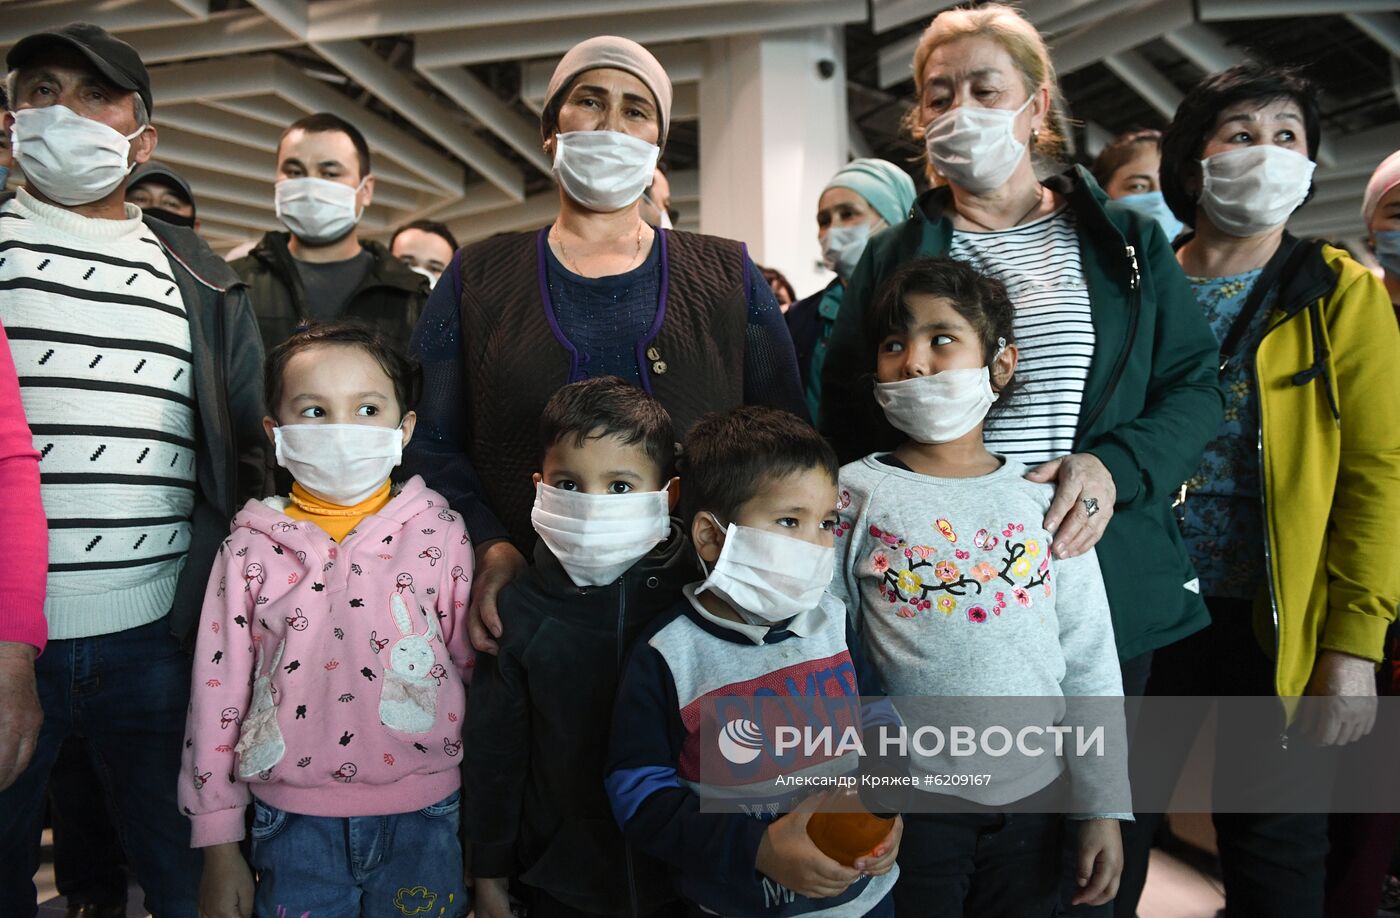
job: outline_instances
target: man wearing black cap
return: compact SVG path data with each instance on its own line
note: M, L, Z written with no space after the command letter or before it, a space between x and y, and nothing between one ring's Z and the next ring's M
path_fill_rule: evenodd
M48 633L45 651L0 637L0 916L33 917L44 785L63 738L83 733L104 781L148 909L158 918L195 915L200 861L174 797L181 764L191 661L181 646L195 626L213 560L240 497L262 489L261 345L243 285L191 230L143 216L123 200L132 167L149 159L157 144L149 77L137 51L94 25L76 24L21 39L7 55L9 106L1 127L13 131L15 160L25 179L18 193L0 196L0 318L9 333L26 415L39 453L42 495L49 522ZM32 737L35 703L42 707L43 727Z
M126 202L140 207L144 216L152 217L174 225L186 227L198 232L199 226L194 197L189 185L183 177L168 165L148 160L133 170L127 185L125 196Z

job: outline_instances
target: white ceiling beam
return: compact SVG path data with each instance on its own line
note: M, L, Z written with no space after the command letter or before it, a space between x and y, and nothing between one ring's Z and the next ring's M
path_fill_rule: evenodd
M1161 37L1170 46L1206 73L1215 73L1226 69L1252 57L1244 47L1230 47L1221 35L1208 25L1193 23L1182 28L1167 33Z
M675 44L664 44L648 47L665 70L674 87L682 84L698 82L704 73L704 45L700 42L684 42ZM550 80L560 60L558 55L524 62L521 68L521 95L535 107L542 103Z
M929 20L939 12L957 4L948 0L874 0L872 7L871 26L874 34L880 34L908 23L923 20Z
M287 32L302 41L306 39L309 28L308 8L306 0L248 0L249 4Z
M712 3L696 8L657 10L587 20L587 27L591 34L621 34L643 43L673 41L864 21L867 15L865 0L805 0L799 3L782 0L766 0L735 5ZM418 36L415 57L418 66L428 68L562 54L579 41L582 34L577 20L545 20L525 30L515 25L427 32Z
M1199 18L1203 22L1334 15L1346 13L1379 13L1390 12L1395 9L1395 0L1198 0Z
M210 0L169 0L173 5L190 16L199 19L207 18L210 14Z
M878 81L881 89L885 89L912 78L912 66L913 56L921 36L917 34L912 34L880 48L877 55Z
M1142 55L1132 50L1106 56L1103 61L1106 66L1135 92L1168 119L1173 118L1184 94L1168 80Z
M8 46L31 34L62 26L73 21L91 21L99 16L105 28L114 31L189 23L189 13L175 7L167 0L108 0L95 9L93 0L52 0L48 2L26 4L21 15L16 9L16 5L9 4L10 14L3 17L4 22L0 26L0 45Z
M460 197L438 200L407 216L406 222L417 220L434 220L439 222L450 223L476 214L500 209L514 203L499 189L492 185L483 182L468 188Z
M455 193L462 187L463 173L459 164L415 139L393 123L369 111L322 82L310 77L277 55L269 54L232 61L224 59L152 67L151 74L158 123L163 112L162 103L210 102L237 115L280 129L309 113L327 110L355 124L365 135L375 156L380 158L379 177L417 188L427 182L440 190ZM385 157L410 171L397 170L382 163ZM280 102L258 97L269 96L276 96Z
M551 162L542 152L538 124L525 118L501 100L500 96L463 68L459 67L420 70L424 78L544 174L550 174Z
M699 176L697 170L686 170L668 173L667 178L670 183L673 202L698 200L699 194Z
M275 152L281 135L280 128L206 106L188 103L169 106L162 106L156 109L154 121L159 130L169 125L179 129L270 153Z
M1047 36L1056 36L1065 34L1100 23L1117 14L1133 10L1143 6L1143 0L1093 0L1088 3L1080 3L1047 16L1035 23L1040 31Z
M1358 186L1356 192L1350 198L1341 198L1321 203L1311 202L1300 209L1288 222L1288 227L1296 233L1301 226L1350 226L1352 233L1362 229L1361 207L1363 187Z
M277 220L273 209L254 208L204 197L200 198L197 193L197 202L196 213L202 219L209 219L225 225L245 227L263 232L284 229Z
M1400 145L1400 123L1392 122L1352 134L1335 138L1338 152L1337 161L1338 169L1372 169Z
M1394 58L1400 58L1400 15L1380 13L1349 13L1345 18L1355 27L1384 48Z
M848 148L851 158L868 158L874 155L873 151L859 126L854 119L848 119Z
M423 0L389 5L382 0L320 0L309 7L309 41L332 41L363 38L389 34L434 32L439 30L521 26L570 18L576 19L574 34L579 38L589 34L607 34L607 28L594 21L599 17L694 6L736 5L750 0L623 0Z
M265 183L269 189L275 179L275 164L272 157L263 152L170 128L159 129L155 158L180 166L195 166Z
M461 220L449 222L448 226L462 245L492 236L498 233L522 231L543 226L556 216L559 205L558 193L553 189L528 197L522 202L508 207L476 214Z
M524 200L524 177L520 168L454 118L452 114L416 87L411 81L359 41L312 44L315 50L358 83L468 164L475 171L516 200Z
M146 66L196 58L268 51L273 49L295 47L301 42L255 9L216 14L205 20L177 26L123 31L120 37L136 48Z
M149 71L157 115L162 105L264 94L274 92L277 57L267 54L247 58L234 62L227 60L216 60L151 67Z
M264 210L270 214L274 208L273 187L271 183L241 178L222 172L190 165L169 163L190 185L197 201L202 203L207 198ZM157 161L164 161L158 154Z
M386 119L371 112L325 84L308 76L289 63L275 58L276 92L283 98L312 112L327 111L355 124L366 137L374 154L387 156L442 190L456 194L465 186L465 177L461 166L448 157L428 147Z
M1158 0L1148 6L1118 13L1066 35L1053 45L1052 52L1057 72L1062 75L1074 72L1113 54L1133 49L1166 33L1184 27L1193 21L1192 0Z
M261 95L242 98L202 100L205 107L228 112L248 120L275 127L280 131L288 125L305 116L309 111L275 95Z

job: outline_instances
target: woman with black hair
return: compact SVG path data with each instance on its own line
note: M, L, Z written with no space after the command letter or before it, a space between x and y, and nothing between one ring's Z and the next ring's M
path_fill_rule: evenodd
M1400 571L1387 533L1400 515L1400 406L1393 368L1400 355L1400 337L1381 283L1339 248L1290 236L1284 223L1308 198L1320 135L1315 90L1292 71L1246 63L1207 78L1187 95L1163 138L1161 176L1165 197L1177 217L1194 227L1176 251L1204 312L1222 343L1220 371L1227 413L1196 474L1186 485L1178 517L1213 621L1205 630L1154 656L1149 695L1236 695L1319 696L1330 700L1269 718L1231 716L1224 707L1217 736L1216 797L1227 808L1241 787L1271 795L1297 789L1300 773L1325 774L1330 756L1321 747L1347 745L1368 733L1375 719L1374 686L1374 669L1400 593ZM1229 912L1233 915L1322 915L1326 814L1214 813ZM1133 915L1145 875L1148 840L1160 815L1138 814L1139 829L1130 840L1116 914ZM1268 767L1242 767L1243 759L1271 748Z

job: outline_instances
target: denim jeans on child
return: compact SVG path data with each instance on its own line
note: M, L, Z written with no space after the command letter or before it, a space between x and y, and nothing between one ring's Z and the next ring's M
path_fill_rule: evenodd
M252 833L252 865L257 877L255 910L259 918L355 918L404 918L460 918L469 912L461 845L458 838L460 792L454 792L444 800L414 812L384 816L324 817L293 814L255 800Z
M168 621L164 618L143 626L101 636L50 641L35 663L38 692L45 718L31 763L11 787L0 793L0 914L6 918L30 918L38 912L32 879L38 867L45 787L64 738L73 733L85 736L94 771L101 783L131 869L145 894L145 905L155 918L186 918L195 914L202 859L199 851L190 848L190 824L175 802L188 701L191 660L170 634Z

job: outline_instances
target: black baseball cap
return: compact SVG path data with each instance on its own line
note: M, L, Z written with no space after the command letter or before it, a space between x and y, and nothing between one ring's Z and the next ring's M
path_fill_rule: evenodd
M33 34L22 39L10 49L6 59L7 71L13 71L32 63L38 55L56 45L69 47L83 54L103 77L121 89L137 92L145 104L148 113L154 111L149 75L137 51L129 44L116 38L99 26L89 23L75 22L57 29Z
M148 161L134 168L127 183L128 190L146 181L154 181L168 186L177 192L194 208L196 204L190 185L183 177L169 166L155 161Z

